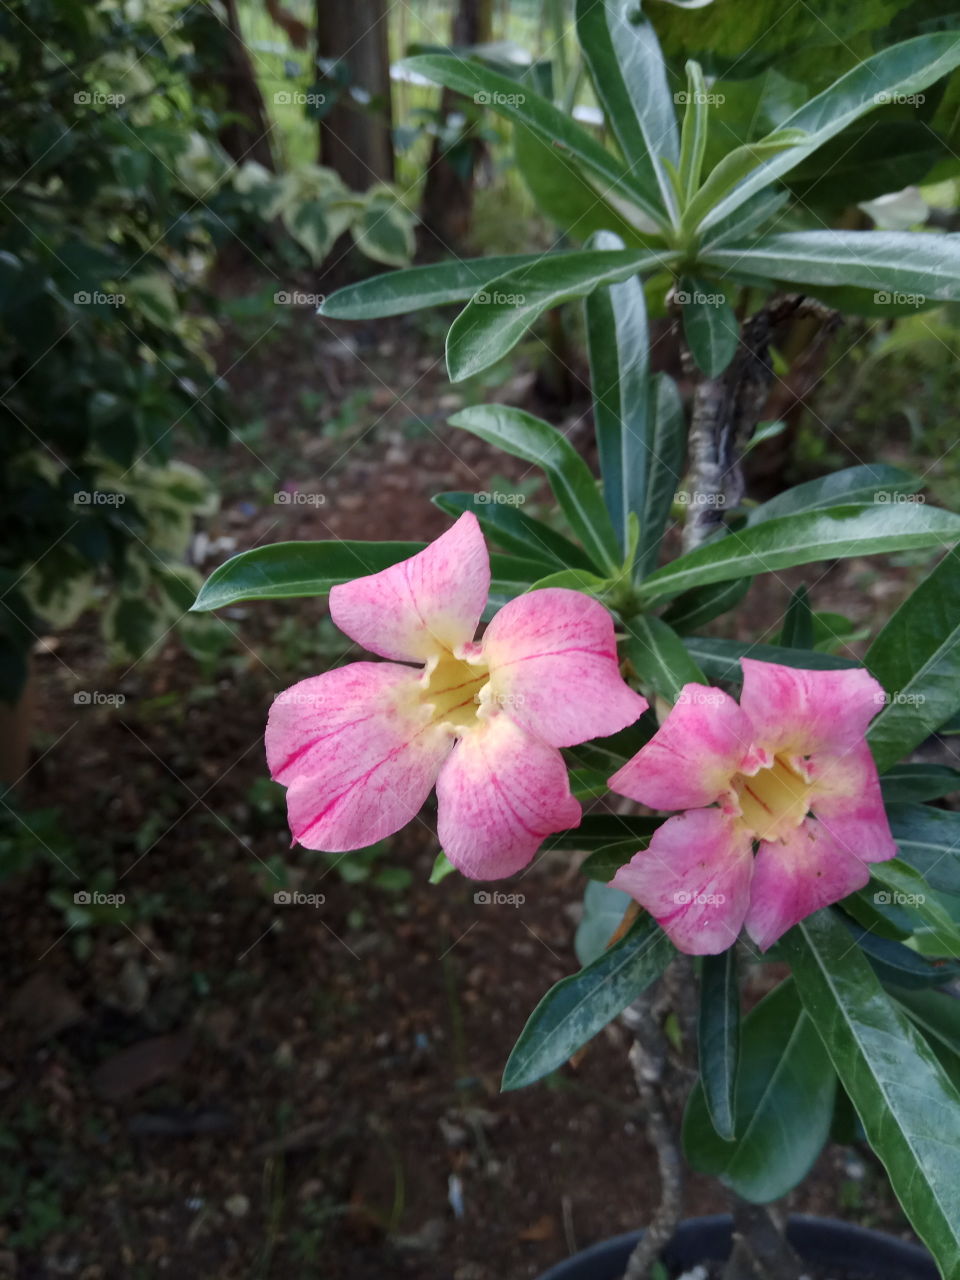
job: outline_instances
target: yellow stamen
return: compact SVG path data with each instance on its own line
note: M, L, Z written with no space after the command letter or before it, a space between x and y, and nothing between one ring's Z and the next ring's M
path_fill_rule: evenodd
M486 664L459 659L453 653L444 652L433 665L428 665L424 673L422 701L429 706L433 723L443 723L458 731L468 728L476 721L480 703L480 693L490 678Z
M757 839L781 840L803 821L809 810L809 800L813 787L787 759L778 754L771 767L762 769L752 776L740 774L734 779L733 788L738 800L743 821Z

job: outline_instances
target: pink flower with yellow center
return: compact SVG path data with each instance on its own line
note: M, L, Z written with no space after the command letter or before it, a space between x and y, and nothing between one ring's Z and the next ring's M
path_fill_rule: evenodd
M275 698L265 734L270 775L287 787L288 816L294 840L309 848L333 852L365 847L393 833L415 817L435 784L438 803L438 834L446 855L467 877L491 879L507 876L526 866L547 834L579 825L582 811L570 792L566 765L559 749L619 731L635 720L648 705L620 677L612 617L596 600L573 590L547 588L513 599L495 614L479 643L473 639L489 596L490 561L477 518L466 512L453 527L418 554L383 571L331 589L331 618L351 638L389 662L359 662L304 680Z
M868 884L870 863L894 858L896 850L882 801L876 767L864 736L869 723L883 705L884 689L864 670L808 671L742 658L744 681L739 705L726 693L697 683L688 684L656 735L609 782L612 789L654 809L686 809L657 828L649 846L619 870L611 884L629 893L654 916L680 950L692 954L716 954L730 947L743 928L764 951L799 920Z

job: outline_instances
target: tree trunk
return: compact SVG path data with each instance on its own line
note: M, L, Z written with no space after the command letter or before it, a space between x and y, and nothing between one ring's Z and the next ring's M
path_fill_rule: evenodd
M421 213L423 227L441 249L450 249L462 245L469 231L472 215L475 172L484 152L484 143L475 134L475 126L468 121L461 144L467 151L467 158L462 165L455 166L444 156L444 145L439 137L434 138L425 182ZM452 25L451 42L454 46L470 46L489 42L492 38L492 0L460 0ZM439 118L442 123L453 113L464 110L463 98L444 88L441 98Z
M332 107L321 119L319 131L319 159L322 164L333 169L352 190L363 191L378 182L390 182L393 176L391 89L388 38L388 7L384 0L317 0L317 58L322 77L331 92L344 81L346 86ZM370 97L367 106L357 101L350 93L353 88ZM324 77L322 72L332 62L340 62L344 80L331 68Z
M217 71L225 93L225 110L232 116L240 117L224 125L219 132L219 140L230 156L238 162L248 159L256 161L273 172L275 167L270 137L272 127L268 119L263 99L242 34L235 0L225 0L226 22L223 31L222 65Z

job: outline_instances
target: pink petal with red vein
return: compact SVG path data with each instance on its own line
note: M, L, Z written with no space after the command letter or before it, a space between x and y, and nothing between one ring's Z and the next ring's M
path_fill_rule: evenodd
M309 848L333 852L366 847L394 832L417 816L453 743L446 731L427 724L427 713L419 703L419 672L393 664L355 663L303 681L279 695L271 707L266 734L267 757L272 777L288 787L287 800L289 821L294 840Z
M629 863L619 869L611 884L629 894L652 914L678 949L689 954L718 954L733 945L740 932L749 901L753 861L750 839L741 826L717 808L693 810L670 819L655 831L648 849L639 851Z
M882 686L863 668L825 671L797 669L777 664L742 658L741 663L744 674L740 705L753 724L756 739L770 750L802 755L824 750L840 751L862 740L869 722L882 708L885 696Z
M527 593L508 603L494 616L482 640L483 655L490 665L490 700L530 733L556 747L569 746L614 733L634 722L646 708L647 702L628 687L620 674L612 617L599 602L580 592L561 588L548 588Z
M477 518L470 512L463 514L451 528L416 555L381 572L332 587L329 598L331 617L342 631L370 651L391 659L422 662L446 649L452 651L473 638L488 597L490 581L489 556Z
M808 763L808 770L815 782L815 789L811 797L810 806L814 814L839 845L865 862L888 860L896 855L897 848L891 833L874 760L866 740L839 755L816 754Z
M752 767L751 724L733 698L718 689L690 682L685 686L666 720L651 740L608 781L611 789L655 809L681 809L702 807L715 802L729 786L732 775L740 769Z
M461 739L442 768L437 784L439 841L449 859L466 877L490 880L509 876L529 864L546 835L579 825L582 810L570 793L566 766L559 751L531 737L502 713L481 721Z
M791 927L814 912L840 900L868 883L870 874L866 863L838 843L827 829L815 819L809 817L783 842L761 842L755 861L750 907L745 920L747 932L762 950L766 950Z

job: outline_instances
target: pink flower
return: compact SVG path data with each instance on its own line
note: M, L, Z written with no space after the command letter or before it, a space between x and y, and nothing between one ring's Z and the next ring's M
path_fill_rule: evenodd
M870 863L894 858L896 851L882 801L876 767L864 737L869 721L882 707L884 690L865 670L807 671L743 658L744 682L739 705L723 691L694 683L688 684L656 735L610 781L611 788L654 809L687 809L658 828L648 846L617 872L612 884L630 894L654 916L680 950L692 954L716 954L730 947L743 927L763 951L799 920L867 885Z
M381 572L331 589L330 613L342 632L390 662L359 662L301 681L274 700L265 735L271 777L287 786L288 815L294 840L309 848L338 852L368 846L411 822L436 784L439 839L448 857L467 877L493 879L510 875L528 863L547 834L579 825L582 810L570 793L566 766L559 749L618 731L634 721L647 705L620 677L612 618L596 600L573 590L543 589L515 598L495 614L479 644L473 640L491 585L489 557L477 519L469 512L422 552Z

